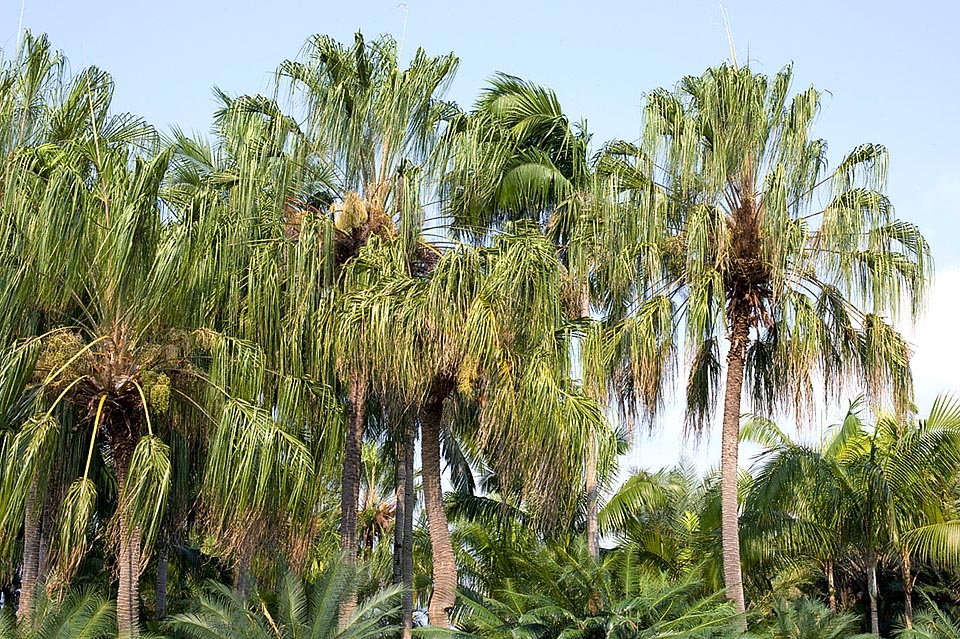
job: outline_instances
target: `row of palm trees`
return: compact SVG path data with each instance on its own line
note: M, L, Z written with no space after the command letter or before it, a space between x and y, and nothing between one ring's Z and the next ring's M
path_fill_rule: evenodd
M722 578L737 623L745 623L737 453L743 396L761 414L809 415L819 384L832 400L855 388L905 414L911 395L908 346L893 326L919 312L932 268L928 246L914 225L897 220L883 191L888 153L879 144L860 145L828 171L825 142L811 135L820 95L813 89L791 95L789 66L772 78L726 64L648 96L641 140L610 142L591 154L586 126L571 124L551 90L504 74L495 77L469 112L443 98L459 61L418 50L404 68L392 37L341 43L319 35L279 68L273 96L220 94L212 140L157 131L134 115L112 113L112 79L96 67L72 75L46 38L27 35L0 75L0 237L2 290L0 550L8 573L20 573L20 614L29 617L40 584L52 591L72 582L94 557L110 557L118 578L117 626L130 637L140 631L140 573L152 558L157 570L157 611L162 615L170 550L188 542L228 568L241 599L285 569L323 575L337 550L348 571L383 542L387 527L360 520L375 486L368 475L377 450L394 481L392 581L401 586L403 635L414 625L417 438L431 572L427 617L431 626L450 627L461 580L443 491L443 471L462 493L496 495L501 509L521 509L536 534L549 537L582 525L569 514L582 511L588 556L600 560L601 489L613 480L622 426L652 422L684 374L688 433L702 432L723 394L721 481ZM338 603L341 628L357 617L358 583Z

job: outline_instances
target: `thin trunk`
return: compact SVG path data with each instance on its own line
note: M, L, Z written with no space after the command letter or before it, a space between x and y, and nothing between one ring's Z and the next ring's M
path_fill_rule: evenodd
M871 633L875 635L879 636L879 623L877 601L878 588L877 588L876 565L876 558L875 553L871 550L868 554L868 563L867 567L868 575L868 591L870 606L870 613Z
M443 500L441 481L440 448L439 439L444 399L438 399L435 393L424 407L421 415L422 431L421 447L423 492L431 543L433 563L433 589L428 608L429 621L432 626L450 628L450 613L455 603L457 582L457 572Z
M396 497L394 517L393 544L393 556L392 583L398 585L403 583L402 574L404 532L403 527L405 503L405 494L406 482L405 478L406 468L405 462L406 430L404 426L404 431L394 444L395 462L395 491Z
M140 532L131 522L127 512L121 510L118 517L119 527L119 539L117 557L119 579L117 605L117 624L119 637L132 639L139 636L139 585L140 563ZM118 485L118 493L122 496L126 482L133 446L133 442L125 442L114 451L115 469Z
M596 442L592 430L588 436L585 464L586 521L586 534L589 553L595 560L599 559L598 501L597 472L597 455ZM590 314L590 308L589 287L585 284L581 287L580 296L580 318L588 318ZM580 341L581 382L585 382L585 368L583 364L583 341Z
M837 611L836 592L835 584L834 565L832 559L828 559L826 563L826 574L828 585L828 598L830 610L835 613Z
M62 471L62 462L58 458L48 478L45 501L41 518L38 560L38 581L44 581L53 568L53 557L49 551L56 524L56 515L58 507L64 498Z
M912 593L914 582L911 570L911 563L909 550L904 548L901 555L902 571L904 581L905 609L905 626L908 630L913 628L912 621L913 614L912 599Z
M158 621L163 619L165 615L168 584L169 550L169 542L162 542L158 550L157 558L156 581L155 617Z
M342 478L340 539L343 561L351 568L356 565L358 544L357 535L357 511L359 495L361 456L366 397L366 378L360 374L353 374L349 379L348 400L348 419L344 450ZM356 609L356 592L350 589L344 596L339 615L340 629L344 628Z
M588 438L585 465L586 513L586 530L587 542L590 555L595 560L599 559L598 507L597 472L597 457L596 444L592 431Z
M408 425L408 438L405 443L404 458L405 473L404 504L402 559L402 583L404 590L402 598L402 639L410 639L412 635L413 609L413 532L415 501L414 480L414 465L416 434L415 424L411 421Z
M32 611L33 599L37 585L39 570L39 559L41 524L40 501L38 493L39 483L39 475L35 474L31 484L25 507L24 522L24 535L23 564L21 576L21 591L18 609L18 618L22 620L29 620Z
M730 344L727 362L722 431L721 474L721 496L722 518L721 523L724 578L727 597L736 603L737 610L742 614L745 610L745 601L743 589L740 553L738 514L738 455L741 397L749 326L746 314L742 311L733 310L730 314L731 328L729 339ZM745 619L741 618L740 624L742 629L746 629Z
M234 589L242 601L247 601L250 595L251 585L251 576L252 550L248 539L244 538L240 545L240 549L233 568L233 581Z

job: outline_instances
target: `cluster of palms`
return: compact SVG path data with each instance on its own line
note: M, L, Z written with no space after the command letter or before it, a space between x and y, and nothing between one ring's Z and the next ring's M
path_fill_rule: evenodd
M0 583L18 584L20 626L81 623L107 604L79 595L56 614L42 615L49 598L84 581L116 591L116 627L126 637L141 632L142 584L156 596L150 617L165 617L171 569L179 582L174 632L207 637L251 624L247 636L371 636L387 618L406 638L417 621L487 635L559 636L574 618L581 635L706 636L746 625L741 537L768 551L786 530L824 530L809 491L782 493L771 462L754 479L768 497L738 505L737 449L743 396L761 414L808 414L822 384L830 401L850 389L894 406L893 424L905 423L912 391L908 347L893 325L919 312L932 267L926 242L914 226L896 219L885 195L886 149L870 144L857 147L828 172L825 142L811 136L820 94L812 89L790 96L790 68L770 78L728 64L649 95L639 142L611 141L592 154L586 129L572 125L551 90L510 76L496 76L469 112L443 99L459 60L417 51L404 68L394 39L357 36L352 44L317 36L278 69L275 95L220 96L211 140L157 131L137 117L111 111L112 78L94 67L73 75L45 38L28 35L0 73L0 345ZM715 510L698 509L690 477L638 474L601 509L600 493L614 482L625 435L635 423L649 424L673 395L676 375L685 374L686 432L700 433L723 396L723 455ZM872 567L897 548L910 594L910 557L943 559L951 553L953 487L939 484L940 514L902 515L894 531L875 525L893 505L869 500L863 549ZM795 551L824 553L831 567L859 536L844 532L831 542ZM651 486L690 502L657 515ZM220 581L193 607L185 596L191 579ZM625 540L615 551L600 553L601 532ZM952 464L952 439L946 438L935 463ZM784 438L773 447L786 460L797 448Z

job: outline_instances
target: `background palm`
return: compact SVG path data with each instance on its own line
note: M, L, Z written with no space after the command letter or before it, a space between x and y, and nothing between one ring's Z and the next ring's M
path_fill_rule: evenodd
M686 383L687 427L697 431L709 420L719 389L721 342L726 340L722 465L723 547L725 582L730 596L743 609L737 514L737 445L743 384L758 410L765 412L787 409L803 417L811 406L815 377L820 377L830 400L851 382L862 381L875 397L888 390L899 406L905 406L911 391L906 345L883 317L897 318L905 300L910 315L919 310L931 270L928 246L914 226L895 219L883 190L887 161L884 147L870 144L855 148L829 174L824 170L826 143L811 136L820 95L812 88L789 97L792 72L789 66L772 78L726 65L684 79L674 92L659 90L649 95L645 109L646 127L640 144L610 144L605 169L620 181L629 206L609 207L607 244L613 249L610 291L618 305L636 318L620 336L632 358L629 374L621 378L623 401L640 401L651 414L659 408L681 346L691 363Z

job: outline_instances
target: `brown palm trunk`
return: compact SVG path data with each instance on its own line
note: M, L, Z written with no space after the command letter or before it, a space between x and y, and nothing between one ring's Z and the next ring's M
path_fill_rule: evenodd
M905 611L905 625L906 629L913 629L912 621L913 613L912 600L913 578L911 570L911 563L909 551L905 547L901 553L902 572L904 581Z
M879 624L877 600L878 589L877 585L876 568L876 558L875 553L871 550L868 554L867 574L868 582L868 592L870 607L870 613L871 633L875 635L879 636Z
M21 592L17 613L19 619L28 621L32 612L33 598L37 585L39 570L39 559L41 528L41 517L40 511L41 501L38 494L39 482L39 475L35 474L31 484L25 507L24 522L23 562L21 578Z
M828 600L830 609L833 613L837 612L836 591L835 584L834 565L832 559L828 559L826 563L826 573L828 585Z
M404 459L405 473L404 505L402 559L402 583L404 590L402 598L402 639L410 639L412 635L413 607L413 531L415 502L414 479L414 465L416 434L415 425L411 422L408 427L409 438L405 443Z
M157 558L155 614L156 621L162 620L165 615L168 584L169 546L169 542L162 542L158 550Z
M749 326L746 314L735 309L730 314L731 327L727 363L722 430L721 471L721 521L723 565L726 594L735 604L739 612L745 612L745 601L743 589L740 553L738 511L738 453L741 397ZM746 629L746 622L742 619L741 628Z
M58 459L55 463L53 469L48 478L45 501L41 518L41 522L38 561L38 581L45 581L47 576L53 568L53 557L49 551L55 528L57 508L64 498L64 481L62 475L62 462Z
M412 631L413 593L413 545L414 477L415 433L413 421L405 419L403 431L396 444L396 504L394 530L393 583L401 585L403 589L401 607L401 627L403 639L410 639Z
M439 438L442 416L444 394L434 393L422 412L422 434L421 447L423 491L433 558L433 589L428 608L429 621L432 626L450 628L450 613L455 603L457 582L457 570L443 500L441 481L440 448Z
M366 378L360 374L354 374L350 377L348 392L348 419L344 450L342 478L340 539L343 561L351 568L356 565L358 544L357 533L357 510L359 497L361 456L366 397ZM340 628L344 628L356 609L356 599L355 592L351 590L345 594L340 610L339 617Z
M394 513L392 583L398 585L403 583L402 565L403 561L403 549L404 531L403 527L405 504L404 498L406 485L405 475L406 471L405 459L406 437L406 427L403 432L397 439L394 446L395 460L395 488L396 500Z
M119 531L119 538L117 556L119 579L117 605L117 626L120 637L132 639L139 635L139 590L140 558L140 531L132 525L127 512L122 510L118 513ZM114 452L116 478L118 483L118 494L123 495L133 448L133 442L124 442Z
M586 514L586 533L589 552L592 558L596 560L599 558L598 506L597 471L597 457L596 444L592 431L588 437L585 466Z

